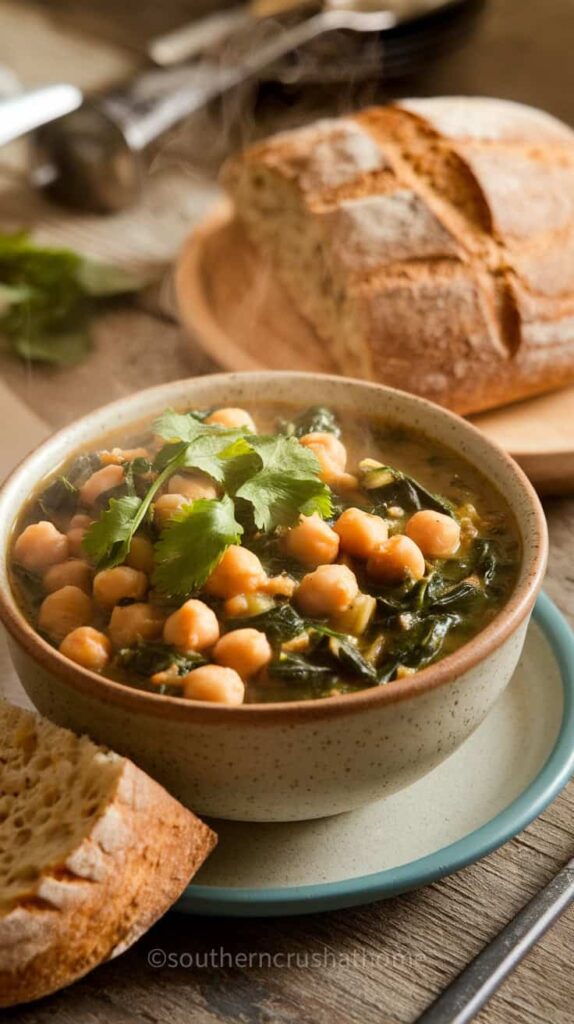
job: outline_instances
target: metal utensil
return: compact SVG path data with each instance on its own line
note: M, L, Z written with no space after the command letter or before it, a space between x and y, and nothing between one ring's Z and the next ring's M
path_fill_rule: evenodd
M186 60L195 59L210 49L230 40L238 33L254 27L266 18L281 19L305 8L318 10L318 0L285 0L275 5L253 2L203 16L151 40L147 49L148 56L157 66L168 67ZM398 21L402 22L429 14L448 5L448 0L398 0L353 0L322 0L321 6L324 14L343 10L356 13L387 13L394 19L384 28L393 27Z
M0 146L8 143L47 123L78 109L84 100L80 89L68 84L55 84L24 92L0 101Z
M245 4L203 16L151 40L147 49L148 56L158 66L169 67L182 62L197 58L213 47L220 45L237 33L255 25L265 16L258 13L257 7L252 4ZM312 0L298 0L297 5L289 5L290 14L297 7L309 6Z
M49 185L59 198L80 207L101 212L118 210L136 201L140 194L148 155L151 147L174 126L215 98L250 78L267 65L328 31L345 30L360 32L377 32L396 24L396 17L387 11L369 12L329 9L274 35L243 55L237 63L228 65L209 60L167 71L151 71L137 78L124 90L111 93L86 104L79 110L40 130L36 136L36 148L32 179L39 186Z
M471 1021L527 953L574 900L574 859L572 859L516 916L462 972L418 1019L417 1024L467 1024Z

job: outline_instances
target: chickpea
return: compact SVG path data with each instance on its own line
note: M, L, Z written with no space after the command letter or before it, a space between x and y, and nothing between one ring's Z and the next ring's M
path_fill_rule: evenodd
M176 474L170 478L167 485L168 493L181 495L189 501L200 499L213 500L218 497L218 491L216 485L206 474L200 473L190 475L186 475Z
M183 678L184 696L189 699L224 704L230 706L238 706L243 703L245 694L245 686L239 675L231 668L218 665L206 665L194 670Z
M261 590L250 592L246 594L239 594L227 599L224 603L224 618L245 617L249 617L263 613L273 607L275 603L272 596Z
M242 679L248 679L270 662L272 655L271 647L265 633L252 628L244 628L227 633L218 640L213 653L214 660L219 664L234 669Z
M321 565L315 571L304 576L296 592L295 598L298 605L305 614L316 617L327 617L344 612L352 603L359 593L358 583L354 573L345 565Z
M169 522L174 515L186 506L190 504L189 500L182 494L171 493L162 495L155 501L153 511L155 524L160 530L166 527Z
M148 574L152 573L155 564L154 557L154 550L152 542L146 537L141 535L137 535L132 538L129 552L126 559L126 564L132 568Z
M94 521L88 515L76 515L71 519L66 536L67 536L70 555L78 558L87 557L83 547L83 541L88 529Z
M141 641L148 642L157 640L161 637L164 621L164 617L159 610L149 603L135 603L130 605L116 605L112 613L108 629L108 634L115 649L132 646Z
M239 428L246 427L251 433L256 433L256 427L251 415L245 410L240 408L226 407L215 410L204 420L208 424L217 424L226 428Z
M330 481L330 486L335 490L341 492L357 492L359 488L359 480L356 476L347 472L344 472L333 477Z
M345 471L347 456L346 448L340 440L333 434L325 432L313 432L300 437L300 443L311 450L319 462L321 479L328 484L334 483L342 477L346 476Z
M85 668L95 671L101 671L108 663L111 653L111 644L109 638L104 634L89 626L81 626L68 633L60 645L59 649L61 653L71 660Z
M414 514L407 522L405 532L419 547L424 555L428 558L447 558L455 554L460 544L461 529L457 521L448 515L433 510L422 510Z
M94 504L101 495L110 490L121 485L124 479L124 470L122 466L111 464L100 469L93 473L89 478L82 486L79 491L79 497L80 501L83 505L90 506Z
M188 651L200 651L213 646L219 638L219 624L216 616L212 609L204 603L195 599L189 599L166 620L163 631L163 638L166 643L174 646L184 653Z
M93 583L93 594L96 601L102 608L112 608L122 600L126 598L142 601L148 590L148 579L146 574L128 566L123 565L101 571L96 574Z
M320 565L334 562L339 552L339 537L318 514L314 513L310 516L301 516L299 524L289 530L285 537L285 549L288 554L304 565L314 568Z
M266 575L258 557L248 549L235 544L227 549L206 583L204 588L207 594L226 599L244 593L248 593L259 589L266 581Z
M224 606L224 614L226 618L241 617L248 615L249 608L247 595L243 594L239 594L226 600Z
M269 596L281 596L291 598L295 591L297 584L295 580L284 572L279 575L269 578L262 588L262 591Z
M68 539L69 554L76 558L85 558L87 557L83 547L83 541L87 531L94 521L91 516L84 514L75 514L70 521L66 535Z
M93 608L91 598L77 586L67 585L47 596L42 603L39 612L38 627L56 641L61 642L70 632L78 627L88 625L92 617Z
M340 537L341 550L356 558L367 559L380 544L388 539L388 530L386 522L379 516L368 513L358 508L351 507L345 510L335 523L334 530Z
M18 537L15 543L13 552L14 560L32 572L40 572L56 564L65 561L68 555L69 546L67 537L59 532L50 521L41 521L26 527Z
M409 577L416 581L424 576L425 570L425 564L424 557L419 547L410 538L400 534L396 534L390 538L376 549L370 557L367 563L367 571L370 576L378 581L389 584L399 584Z
M92 571L90 567L85 561L78 559L70 559L66 561L50 567L44 575L43 580L44 588L49 594L65 586L70 585L78 587L90 595L92 587Z
M113 464L118 465L127 461L132 461L138 458L143 458L147 459L149 456L148 449L141 447L130 449L122 449L118 447L114 447L113 449L100 451L98 454L103 465L108 465Z
M73 516L70 521L68 528L68 530L83 528L86 529L94 522L93 518L87 514L81 513Z

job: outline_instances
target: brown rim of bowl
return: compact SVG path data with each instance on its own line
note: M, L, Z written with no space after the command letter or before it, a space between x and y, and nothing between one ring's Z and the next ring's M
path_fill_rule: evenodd
M535 519L540 541L532 555L532 565L527 577L513 592L508 602L485 628L460 648L409 678L347 694L298 701L245 704L238 707L227 707L153 693L124 685L76 665L40 637L21 612L11 591L0 590L0 619L14 639L34 661L72 686L75 690L97 699L108 701L125 709L145 712L162 717L176 717L184 721L204 720L226 724L241 720L272 724L275 720L322 719L338 713L356 713L370 707L399 702L425 693L453 681L471 669L507 640L530 613L542 585L546 568L548 545L547 525L538 496L525 474L507 453L472 424L446 409L416 395L373 382L335 375L297 372L297 376L384 390L405 396L416 405L440 410L441 414L454 423L464 423L464 428L497 452L511 475L518 480L529 500ZM74 425L84 423L103 411L123 407L125 398L97 409L56 432L21 460L0 488L0 493L6 489L31 457L50 445ZM146 389L145 394L169 388L169 382ZM199 379L229 378L230 374L225 372L205 376ZM276 376L285 371L256 371L257 376ZM172 382L184 386L186 379ZM230 376L243 377L242 372ZM190 384L198 378L188 378Z

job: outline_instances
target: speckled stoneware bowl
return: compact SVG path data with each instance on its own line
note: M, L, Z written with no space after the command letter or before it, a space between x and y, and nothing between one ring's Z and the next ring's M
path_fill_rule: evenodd
M521 651L531 611L543 578L547 552L547 534L542 510L535 492L517 465L465 421L419 398L379 386L342 378L305 374L264 372L220 375L180 381L146 390L99 410L59 432L28 457L11 476L0 494L0 531L3 551L7 549L18 509L42 479L81 446L95 446L103 434L159 413L164 407L239 405L261 401L289 401L305 406L318 403L394 420L449 446L473 463L506 498L515 514L522 540L523 555L516 588L507 605L479 635L448 657L410 678L356 693L318 700L228 708L157 695L120 685L74 665L41 639L24 619L11 593L5 556L0 567L0 614L7 628L13 660L25 688L37 708L55 722L90 735L129 756L197 812L221 818L261 821L301 820L349 810L404 787L447 758L481 722L510 679Z

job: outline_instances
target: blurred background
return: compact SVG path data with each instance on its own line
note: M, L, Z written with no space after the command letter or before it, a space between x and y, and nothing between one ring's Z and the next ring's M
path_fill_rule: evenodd
M40 299L40 321L23 320L22 296L9 285L14 254L5 243L0 254L0 312L8 329L0 356L0 368L5 387L52 427L138 387L212 369L212 364L177 327L168 269L182 242L217 197L216 173L227 152L261 134L398 96L465 93L505 97L542 107L570 123L574 122L573 0L446 0L392 0L386 26L375 32L324 31L274 61L263 59L307 19L320 16L315 4L284 10L288 0L259 0L249 8L206 0L50 0L0 0L0 133L14 115L9 99L56 82L76 87L68 96L69 110L83 100L80 112L0 148L0 232L29 232L32 244L64 246L124 272L125 298L106 294L118 290L103 277L78 306L81 324L45 319L46 291ZM47 102L39 93L32 100L32 121ZM347 2L331 0L331 9L339 14ZM380 13L382 3L370 1L362 7ZM26 323L28 339L17 337ZM223 87L224 95L208 99Z

